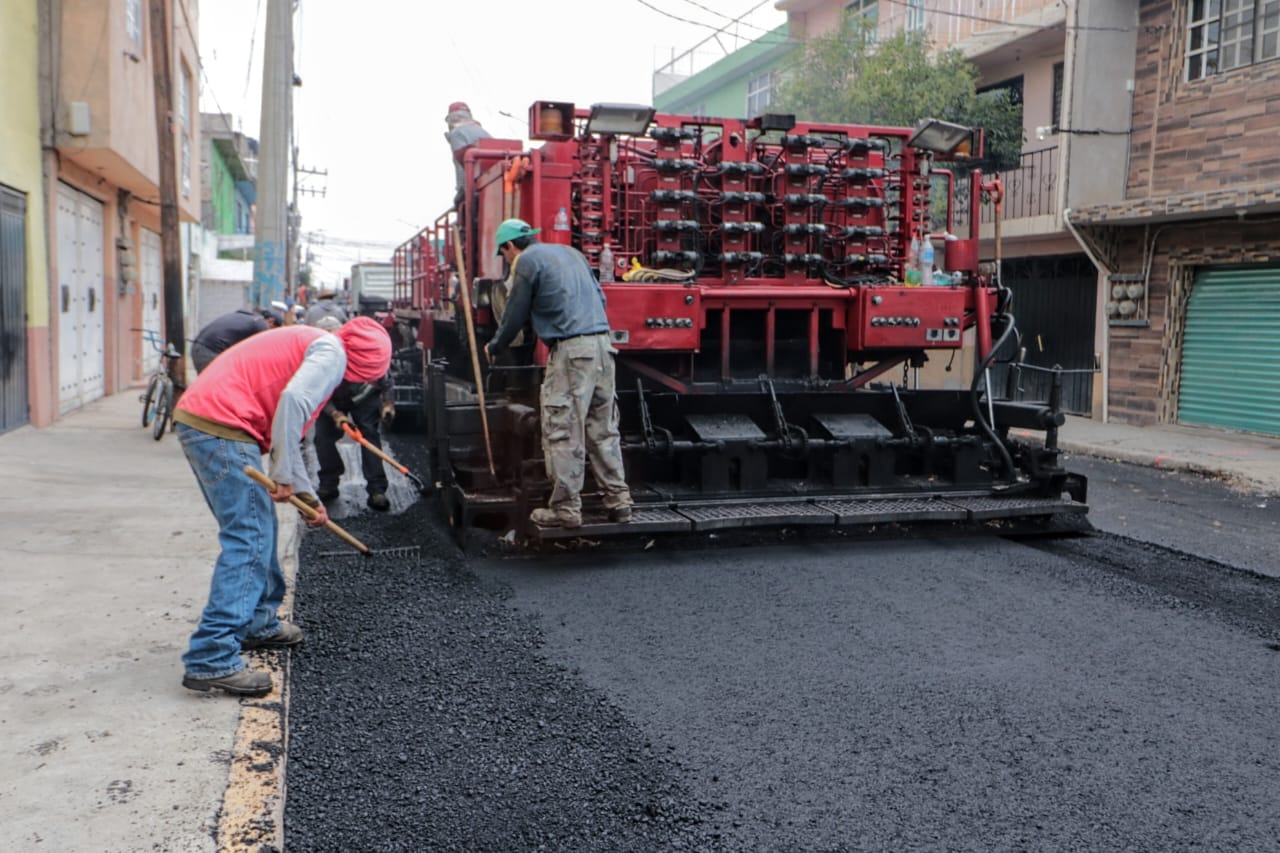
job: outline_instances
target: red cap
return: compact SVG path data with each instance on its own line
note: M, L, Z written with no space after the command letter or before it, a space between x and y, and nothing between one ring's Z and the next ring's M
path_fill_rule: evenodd
M469 106L464 102L454 102L449 105L447 112L452 113L458 111L470 112Z

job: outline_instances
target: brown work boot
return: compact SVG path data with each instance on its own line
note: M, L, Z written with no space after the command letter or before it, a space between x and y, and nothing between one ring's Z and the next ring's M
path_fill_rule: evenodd
M533 523L541 527L561 527L567 529L574 529L582 526L582 519L580 514L576 513L563 512L549 508L538 508L531 512L530 519Z
M213 678L198 678L185 674L182 681L183 687L200 692L207 692L215 688L220 689L229 694L247 696L262 696L272 692L273 686L269 673L243 669L230 675Z
M296 625L285 621L280 621L279 628L276 633L263 637L247 637L240 642L242 650L290 648L301 644L304 637L302 629Z
M609 518L611 522L620 523L627 523L631 522L633 515L631 505L623 505L609 510Z
M390 502L386 495L380 492L369 494L367 501L367 506L375 511L384 512L390 510Z

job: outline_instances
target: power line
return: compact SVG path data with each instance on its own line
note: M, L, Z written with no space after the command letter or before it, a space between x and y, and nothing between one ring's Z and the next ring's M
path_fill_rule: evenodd
M725 34L729 29L729 25L719 26L682 17L660 8L645 0L636 0L636 2L656 13L672 20L711 30L714 35ZM770 0L763 0L738 18L730 20L730 23L741 23L766 33L772 32L741 21L741 17L748 15L770 2ZM777 41L761 38L752 43L773 44L796 44L795 40L787 38L781 41ZM722 13L707 10L726 18Z

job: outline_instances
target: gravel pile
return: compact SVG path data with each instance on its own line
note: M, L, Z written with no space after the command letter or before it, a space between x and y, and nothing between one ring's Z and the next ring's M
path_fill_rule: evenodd
M375 548L422 544L422 563L320 557L342 545L323 531L308 531L302 546L295 614L308 636L292 661L285 838L289 850L712 850L723 847L716 821L724 806L696 800L680 783L676 758L655 750L617 708L573 674L541 657L542 638L533 623L507 606L504 589L471 574L431 505L420 503L398 516L359 515L341 524Z

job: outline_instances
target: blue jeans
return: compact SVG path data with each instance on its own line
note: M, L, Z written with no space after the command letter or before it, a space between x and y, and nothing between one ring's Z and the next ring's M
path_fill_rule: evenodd
M276 613L285 595L285 581L276 554L277 526L275 507L265 488L251 480L242 470L245 464L261 470L261 456L255 443L226 440L178 423L176 433L205 498L218 523L221 551L214 567L209 596L199 624L182 659L188 676L199 678L220 678L246 668L239 655L241 639L274 635L281 627Z

